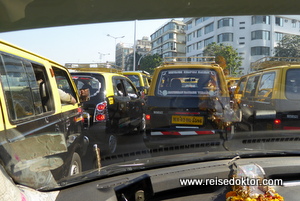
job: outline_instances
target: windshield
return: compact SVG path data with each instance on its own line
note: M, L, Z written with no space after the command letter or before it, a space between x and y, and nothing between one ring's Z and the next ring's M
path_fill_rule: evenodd
M161 96L187 96L194 97L192 96L198 97L202 95L207 95L211 91L212 95L218 94L219 88L219 84L217 75L214 70L200 70L202 69L196 70L186 68L188 69L177 69L165 70L161 71L158 77L158 82L157 86L158 86L157 90L156 95Z
M258 153L290 151L299 151L300 109L300 82L299 41L300 17L296 15L235 15L233 16L181 17L170 19L138 20L57 27L0 33L0 39L12 43L25 49L24 53L18 48L0 46L1 101L0 130L1 134L0 160L4 170L15 183L39 190L54 190L80 184L88 180L106 178L155 167L165 167L193 161L193 155L185 156L189 154L210 155L205 160L213 161L220 157L231 158L233 153ZM145 98L140 93L141 84L138 75L122 75L127 71L147 71L150 75L143 80L151 82ZM72 91L72 96L78 96L76 104L62 104L54 98L59 96L56 88ZM67 68L62 77L51 75L52 69L60 63ZM44 95L42 86L36 79L38 75L36 66L42 69L47 90ZM205 64L198 63L194 57L213 57L213 61ZM83 89L89 89L89 98L84 102L80 102ZM38 61L28 56L27 49L40 56ZM87 74L91 71L96 72L106 72L100 78ZM72 66L84 66L81 72L72 70ZM54 62L48 67L44 57L51 58ZM186 58L185 62L175 63L177 58ZM25 109L22 114L15 107ZM51 104L45 108L51 98ZM292 48L289 44L295 44Z

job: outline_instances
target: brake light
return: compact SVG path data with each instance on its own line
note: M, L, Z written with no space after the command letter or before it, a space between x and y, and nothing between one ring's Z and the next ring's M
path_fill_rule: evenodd
M105 101L103 102L102 102L96 105L94 116L94 121L97 122L104 122L106 121L107 111L107 102Z
M281 120L279 119L275 119L274 122L275 125L280 125L281 124Z
M101 111L105 109L107 105L106 102L101 102L103 103L98 104L96 107L97 110Z
M96 121L102 121L106 119L104 114L99 114L97 115L96 115L95 119L96 117Z
M148 122L151 118L152 117L148 114L145 115L145 120L148 120Z

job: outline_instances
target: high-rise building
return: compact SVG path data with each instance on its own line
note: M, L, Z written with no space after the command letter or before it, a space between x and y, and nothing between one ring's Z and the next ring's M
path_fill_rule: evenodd
M177 20L172 19L174 20L172 20L165 24L152 34L151 37L152 54L158 54L162 56L163 57L180 57L185 56L185 40L186 42L185 29L184 30L185 25L184 22Z
M118 65L121 69L125 69L126 58L128 58L128 55L132 53L133 53L133 45L131 44L122 43L118 43L116 46L116 60L115 62L117 67Z
M186 18L183 20L186 25L186 57L194 57L203 56L203 51L208 44L214 42L232 46L239 54L242 58L242 65L240 69L244 75L249 72L251 63L257 61L257 60L267 56L274 56L275 52L275 47L285 34L300 35L300 16L287 16L283 15L277 16L271 15L269 16L235 16Z

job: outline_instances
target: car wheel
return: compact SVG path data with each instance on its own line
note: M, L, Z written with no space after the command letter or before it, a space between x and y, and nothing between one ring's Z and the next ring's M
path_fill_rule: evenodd
M107 139L107 143L108 147L107 148L110 154L115 153L117 148L117 137L115 135L111 134L110 133Z
M82 170L82 166L81 159L78 153L74 152L71 163L70 168L69 175L71 176L77 174L79 174Z

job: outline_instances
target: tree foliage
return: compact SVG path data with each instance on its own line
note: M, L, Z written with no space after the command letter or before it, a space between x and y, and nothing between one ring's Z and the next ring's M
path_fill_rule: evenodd
M275 57L300 57L300 36L298 35L285 35L279 42L275 48Z
M242 58L239 56L237 51L231 46L227 46L222 44L218 44L214 42L207 46L203 52L203 55L206 56L215 56L216 58L216 62L226 71L230 72L231 75L237 75L241 73L238 70L239 68L242 64Z
M149 55L142 57L140 61L140 65L138 70L144 70L150 73L151 74L153 73L155 68L161 65L163 60L161 56L159 54L155 54L153 55Z

